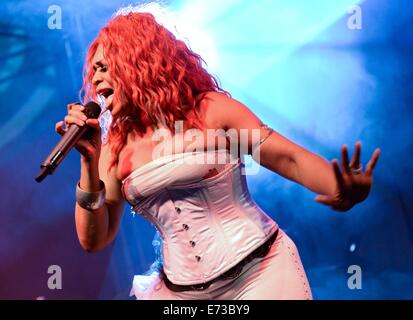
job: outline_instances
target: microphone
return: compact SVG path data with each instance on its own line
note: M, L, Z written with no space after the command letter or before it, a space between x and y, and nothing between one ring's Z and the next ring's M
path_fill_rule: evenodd
M86 124L81 127L75 124L71 124L61 139L52 151L48 156L40 167L41 169L39 175L34 179L38 182L41 182L46 176L52 174L57 167L81 138L86 138L91 134L91 129ZM84 107L83 113L87 116L88 119L97 119L101 111L100 106L92 101L87 103Z

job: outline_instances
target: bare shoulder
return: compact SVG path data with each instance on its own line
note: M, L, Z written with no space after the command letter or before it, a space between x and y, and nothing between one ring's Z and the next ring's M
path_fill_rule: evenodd
M246 128L259 125L261 121L246 105L239 101L222 93L216 92L208 92L202 104L205 120L209 123L214 125L214 127L222 128L226 130L230 128Z
M213 92L208 92L205 96L204 100L207 105L215 112L224 112L228 110L228 108L232 108L236 105L241 103L240 102L233 98L223 93L219 92L215 92L211 91Z

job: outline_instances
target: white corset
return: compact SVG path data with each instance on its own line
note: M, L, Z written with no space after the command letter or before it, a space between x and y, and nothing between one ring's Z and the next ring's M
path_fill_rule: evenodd
M154 160L132 172L123 182L122 190L126 199L132 206L134 211L149 220L158 230L162 238L163 268L166 275L172 283L184 285L203 283L215 278L235 265L255 249L265 242L279 227L252 199L248 190L245 175L241 173L244 165L239 158L233 158L226 149L217 150L190 152L168 155ZM212 168L218 168L218 174L209 178L202 178ZM209 159L224 159L227 163L212 161L205 161Z

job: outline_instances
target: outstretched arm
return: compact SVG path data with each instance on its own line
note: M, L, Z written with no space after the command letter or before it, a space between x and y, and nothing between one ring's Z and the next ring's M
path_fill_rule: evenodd
M265 167L288 179L300 184L320 195L314 199L337 210L344 211L349 209L357 203L364 200L368 195L372 182L372 173L379 156L380 150L375 151L369 163L365 172L355 172L350 169L357 169L359 164L361 145L357 143L355 154L350 165L348 161L347 147L343 145L342 150L341 169L336 159L330 163L318 155L309 151L289 140L274 130L261 145L259 149L259 163ZM252 130L260 129L262 138L267 135L268 131L262 127L263 123L253 112L240 102L220 94L215 93L208 95L210 101L207 113L211 119L214 119L215 125L226 130L233 129L239 130L244 129L249 130L248 141L239 141L249 145L240 147L251 153L255 145L252 136Z

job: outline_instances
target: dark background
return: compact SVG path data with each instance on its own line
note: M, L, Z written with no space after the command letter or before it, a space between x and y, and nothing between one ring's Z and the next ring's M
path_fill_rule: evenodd
M413 299L413 241L412 140L413 6L408 0L333 1L329 0L305 1L181 1L166 1L172 11L179 12L184 16L191 46L204 56L210 71L220 79L223 86L281 134L328 159L338 158L341 145L345 143L352 147L358 139L363 142L362 157L365 165L375 147L381 147L382 154L375 172L373 189L369 198L346 213L337 213L313 201L313 193L263 168L258 175L248 176L248 183L254 199L296 241L316 299ZM79 178L79 156L74 150L55 173L40 184L34 181L41 163L60 137L54 133L54 124L65 116L66 104L77 100L82 78L82 66L89 43L117 9L125 3L121 1L20 1L2 0L0 6L0 223L0 299L128 299L133 274L144 273L155 258L151 242L156 231L149 223L125 210L120 231L114 243L102 252L90 254L83 251L77 240L74 223L75 185ZM362 269L362 290L349 290L347 268L356 264ZM62 290L50 290L47 285L50 265L59 265L62 271ZM362 10L362 29L348 29L347 23L352 14L346 11L356 3ZM50 29L47 22L54 13L47 13L50 5L59 5L62 15L62 29Z

